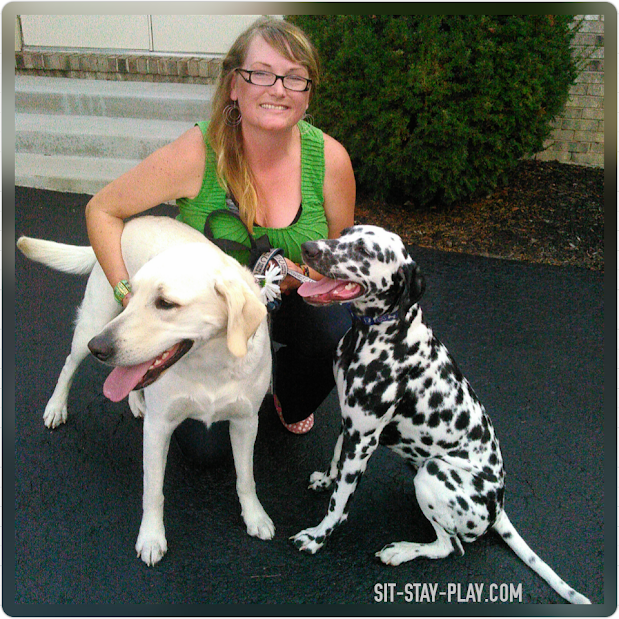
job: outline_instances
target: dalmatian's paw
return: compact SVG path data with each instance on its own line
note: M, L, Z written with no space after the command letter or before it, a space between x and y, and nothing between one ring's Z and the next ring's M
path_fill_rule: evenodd
M318 533L318 527L306 529L291 537L291 539L298 550L307 552L311 554L314 554L321 549L325 542L325 536Z
M385 564L388 565L397 566L412 560L421 554L421 550L424 545L419 544L403 543L390 543L374 554Z
M320 492L325 490L329 488L333 483L333 479L329 475L325 473L320 471L316 471L310 476L308 488L314 491Z

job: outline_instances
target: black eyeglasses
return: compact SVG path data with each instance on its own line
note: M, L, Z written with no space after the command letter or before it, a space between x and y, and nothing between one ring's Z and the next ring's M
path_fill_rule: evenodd
M277 80L281 80L284 87L289 90L299 92L308 91L313 80L304 77L293 75L280 76L273 73L265 71L247 70L238 68L236 70L246 82L255 85L266 87L273 86ZM244 73L248 74L247 78Z

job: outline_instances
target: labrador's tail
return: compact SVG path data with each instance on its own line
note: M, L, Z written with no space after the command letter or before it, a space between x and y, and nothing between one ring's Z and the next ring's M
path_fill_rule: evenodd
M90 273L97 262L93 249L89 246L77 246L65 244L23 236L17 240L17 247L27 258L63 272L79 275L84 275Z

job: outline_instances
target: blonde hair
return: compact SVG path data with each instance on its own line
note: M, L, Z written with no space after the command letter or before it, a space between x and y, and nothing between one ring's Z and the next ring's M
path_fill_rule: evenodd
M312 81L311 97L319 78L319 63L317 51L302 30L286 21L270 17L262 17L255 22L239 36L224 58L213 101L211 119L208 129L208 138L215 153L217 176L220 184L234 196L238 203L241 217L251 232L258 205L258 198L252 173L244 156L241 129L241 125L231 126L225 123L225 108L233 103L229 96L235 69L243 67L250 44L256 36L262 37L265 42L290 61L297 62L307 69L309 77Z

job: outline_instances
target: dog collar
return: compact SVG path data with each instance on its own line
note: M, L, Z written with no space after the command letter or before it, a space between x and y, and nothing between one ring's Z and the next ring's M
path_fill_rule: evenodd
M381 316L374 318L367 316L359 316L353 313L352 309L350 304L347 304L347 308L354 321L358 321L367 326L377 325L382 323L397 319L399 316L399 312L394 312L389 314L385 314Z

